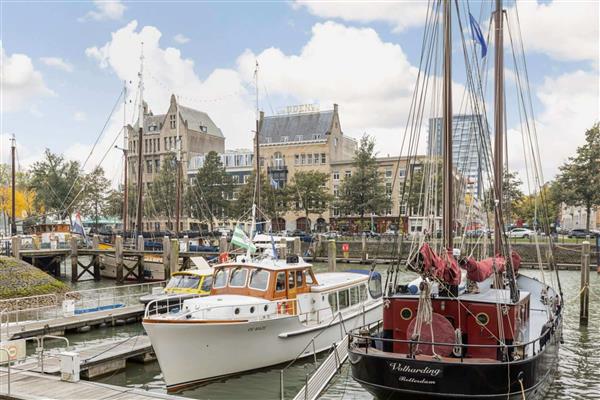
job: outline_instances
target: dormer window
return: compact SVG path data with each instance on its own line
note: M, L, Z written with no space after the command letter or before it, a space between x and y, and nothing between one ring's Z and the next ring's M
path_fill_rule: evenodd
M303 135L296 135L295 140L298 141L303 141L304 139L303 140Z
M206 133L207 131L207 127L202 125L200 125L199 128L200 128L200 132Z
M319 140L321 137L321 135L319 134L314 134L313 136L313 140Z

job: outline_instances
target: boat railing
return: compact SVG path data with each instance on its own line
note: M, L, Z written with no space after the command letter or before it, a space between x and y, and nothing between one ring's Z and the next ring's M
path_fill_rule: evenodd
M427 341L376 337L369 335L368 336L361 333L360 328L355 329L349 332L351 346L357 347L357 343L362 344L367 355L370 347L378 342L383 343L397 343L409 345L409 349L414 349L418 345L424 345L444 347L461 348L459 359L463 362L465 358L465 350L471 348L484 348L499 349L508 351L513 350L520 350L523 359L527 357L528 346L531 346L532 351L531 355L534 356L543 349L544 345L549 341L554 330L554 325L543 330L539 337L533 339L527 342L512 344L474 344L454 343Z
M146 304L144 315L144 318L148 318L169 312L176 313L180 311L183 306L184 301L192 298L203 297L199 294L190 294L184 297L182 296L170 295L165 294L152 300Z
M154 288L164 288L166 281L152 282L125 285L102 288L90 289L67 292L64 296L65 300L69 300L74 302L74 310L81 312L88 312L99 311L110 308L117 308L138 305L140 304L140 297L147 294L151 294Z
M29 296L0 300L0 337L8 331L8 327L12 324L19 324L25 321L36 321L45 319L56 318L60 315L61 305L61 300L57 294L46 294L40 295Z

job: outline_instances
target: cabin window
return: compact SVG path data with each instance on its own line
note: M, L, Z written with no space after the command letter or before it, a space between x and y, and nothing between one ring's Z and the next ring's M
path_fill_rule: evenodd
M304 278L305 284L310 285L311 285L314 283L311 275L309 270L304 270Z
M350 288L350 303L351 305L355 305L359 303L359 300L358 287L356 286Z
M302 285L302 271L299 270L295 272L296 276L296 285L297 287L301 287Z
M359 298L361 302L363 302L367 300L367 289L366 285L360 285L359 288Z
M332 314L333 313L337 312L338 308L337 297L337 293L335 292L333 293L329 293L328 296L328 300L332 310Z
M247 268L246 268L239 267L232 270L229 285L231 287L241 287L245 286L246 282L247 272L248 272Z
M382 296L382 294L381 275L379 274L372 273L369 279L369 291L372 298L378 298Z
M206 276L203 281L202 283L201 290L204 291L210 291L212 287L213 276Z
M224 269L220 269L215 275L215 277L213 287L216 288L221 288L225 287L227 282L228 270Z
M249 286L250 288L260 290L266 290L268 284L269 274L267 271L260 269L256 269L251 272Z
M278 272L276 279L276 291L281 291L285 290L285 272Z
M349 294L347 289L338 292L339 306L340 309L343 309L348 307L349 305Z
M288 274L288 289L294 289L295 287L295 276L294 271L289 271Z
M200 276L180 275L175 275L169 282L166 288L194 289L197 288L200 280Z

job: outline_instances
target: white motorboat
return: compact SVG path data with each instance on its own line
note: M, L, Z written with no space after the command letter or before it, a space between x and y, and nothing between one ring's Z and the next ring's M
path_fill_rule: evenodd
M180 312L165 314L153 312L152 302L147 305L143 325L149 336L169 390L175 390L212 379L287 362L299 356L306 356L329 349L344 337L346 331L376 322L382 317L381 276L376 272L333 272L314 274L311 265L295 255L286 260L266 259L260 260L242 256L235 260L215 266L211 296L184 300Z

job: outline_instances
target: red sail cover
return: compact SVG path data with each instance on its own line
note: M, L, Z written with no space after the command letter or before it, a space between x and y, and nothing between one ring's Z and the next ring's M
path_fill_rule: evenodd
M494 270L494 262L495 262L497 271L500 273L505 270L505 260L503 256L498 255L494 258L487 258L478 262L473 257L469 257L464 264L467 271L467 278L478 283L483 281L493 274ZM519 254L512 250L511 254L512 264L515 272L517 272L521 263L521 258Z
M441 280L447 284L452 285L458 285L460 282L460 269L456 260L453 255L451 250L447 250L445 257L439 257L427 243L424 243L420 249L420 253L422 258L423 268L424 272L428 273L432 276Z

